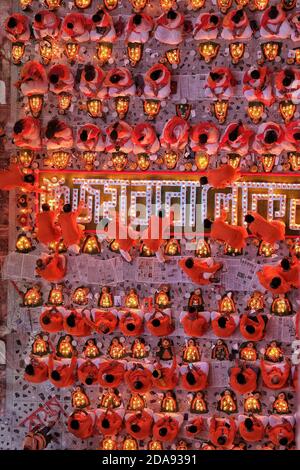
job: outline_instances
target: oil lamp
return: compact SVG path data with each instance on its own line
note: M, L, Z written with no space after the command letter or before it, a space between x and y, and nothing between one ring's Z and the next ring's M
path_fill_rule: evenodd
M272 171L275 164L275 155L269 154L263 154L261 158L262 165L265 172L268 173Z
M24 306L33 307L37 307L41 305L43 301L41 291L39 286L34 286L30 288L29 288L24 295L23 301L24 305Z
M232 6L233 0L217 0L217 4L219 8L222 13L226 13L230 8Z
M122 152L116 152L112 154L112 162L115 170L118 171L123 171L126 166L128 162L128 158L126 153Z
M103 393L102 397L99 397L100 404L100 408L101 407L108 409L117 408L121 406L122 402L119 395L115 393L113 389L109 389L109 390Z
M147 99L143 101L143 107L145 115L151 120L155 118L158 114L160 110L161 106L161 104L159 100L158 100Z
M164 253L169 256L176 256L180 255L181 251L180 243L178 239L173 238L169 240L168 240L164 248Z
M102 102L98 99L93 99L95 98L87 100L87 101L86 105L89 116L93 118L97 118L102 116Z
M295 50L294 48L295 54L295 62L296 64L300 64L300 48L296 48Z
M78 56L80 48L79 44L75 43L69 42L67 43L66 44L64 50L65 54L70 61L72 62L76 60Z
M198 170L203 171L208 167L209 161L209 155L205 152L200 151L195 154L195 163Z
M252 102L249 102L248 104L247 113L250 118L252 121L252 122L256 124L260 122L262 118L262 116L264 112L264 107L263 103L256 101Z
M128 435L124 438L122 446L122 450L139 450L137 440L132 437Z
M90 291L89 288L85 287L79 287L77 288L76 288L72 295L72 300L75 304L83 306L88 304L88 296Z
M279 56L280 52L280 44L275 42L268 42L260 45L264 56L266 60L270 61L274 61L277 56Z
M115 440L111 437L105 437L101 443L101 449L104 450L117 450L117 444L116 440Z
M186 103L177 103L175 107L177 116L187 120L189 119L192 107L190 104Z
M105 6L107 10L111 11L117 8L118 4L118 0L104 0L103 3L104 1L104 6Z
M227 244L225 244L224 247L224 254L228 256L238 256L242 255L243 251L244 250L240 249L234 248Z
M288 159L290 166L293 171L299 171L300 169L300 153L298 152L289 152L288 155Z
M258 255L260 255L266 257L270 257L274 254L275 250L275 249L274 245L263 241L262 240L259 244L258 251Z
M130 4L131 2L132 8L133 8L135 12L139 12L143 10L145 7L148 1L149 0L129 0Z
M31 241L26 235L22 234L20 234L17 239L16 244L16 251L20 253L28 253L33 250L32 242Z
M238 154L230 153L232 154L228 154L228 164L232 166L233 168L237 169L240 165L241 160L241 156Z
M229 103L225 100L219 100L213 103L213 113L220 124L223 124L225 121L227 116Z
M287 400L286 394L284 392L280 392L275 400L273 404L273 412L274 412L278 414L289 414L290 410L289 404Z
M62 114L63 114L70 108L72 100L72 95L68 93L63 92L58 95L58 105L59 113Z
M90 405L90 401L87 395L82 387L77 387L72 393L71 398L71 402L73 407L77 409L81 409L85 408Z
M261 402L260 402L258 394L253 394L255 395L251 395L244 400L244 411L247 413L257 413L261 412Z
M264 310L265 305L264 302L264 298L262 293L258 291L254 291L251 295L247 303L247 308L253 311L260 311Z
M101 290L101 292L98 303L100 307L105 308L109 308L113 307L113 297L110 291L110 288L108 287L103 287Z
M140 255L144 257L151 257L155 255L156 254L152 251L151 250L144 242L141 246L140 251Z
M116 252L118 253L120 249L119 244L117 240L112 240L109 244L109 248L112 252Z
M288 100L287 101L283 101L279 103L279 109L281 116L284 120L285 123L289 123L293 118L296 110L296 106L292 101Z
M115 107L115 109L118 115L119 119L124 119L128 112L129 108L130 98L126 96L119 96L114 99Z
M167 308L170 304L169 286L165 285L162 285L160 289L155 293L154 300L155 304L158 308L163 309Z
M219 311L222 313L235 313L236 311L236 309L234 301L231 292L226 293L219 302Z
M49 9L52 10L56 9L60 7L62 3L62 0L45 0L46 7L47 5Z
M43 338L40 334L37 334L34 340L32 347L32 354L35 355L39 356L41 357L49 354L49 345L48 341Z
M167 60L170 65L178 65L180 62L180 49L176 48L175 49L171 49L167 51L166 51L165 55Z
M126 355L126 346L116 337L117 338L113 338L107 352L111 358L115 360L119 359L123 359Z
M42 62L44 65L48 65L51 61L53 57L53 49L52 42L48 39L44 39L39 42L39 51L42 61Z
M20 6L22 10L25 10L32 5L33 0L19 0Z
M254 0L254 8L257 10L262 11L266 9L269 3L269 0Z
M206 401L205 402L203 392L199 391L195 393L191 401L190 405L190 409L191 413L196 413L198 414L207 413L208 409Z
M159 450L163 450L163 446L161 442L159 441L151 440L148 444L148 450L153 450L151 451Z
M51 152L53 153L48 156L48 158L44 160L45 165L47 165L59 170L65 169L69 164L70 160L70 155L69 153L65 151L59 150L60 151Z
M164 157L164 164L166 165L167 169L172 170L176 167L178 160L178 154L175 152L171 150L169 150L165 152Z
M51 242L49 245L49 249L53 251L58 251L58 253L63 253L67 251L67 249L62 241L58 242Z
M239 354L240 358L241 359L247 361L256 361L258 357L257 352L253 343L250 342L245 345L246 346L241 347Z
M290 252L295 255L299 260L300 256L300 240L298 237L292 244Z
M98 254L101 253L101 245L96 235L88 235L85 239L82 246L82 253L94 255L94 254Z
M282 361L283 357L283 353L281 348L277 342L276 341L272 341L267 347L264 356L266 360L276 363Z
M60 285L52 288L49 293L48 299L48 303L52 305L59 306L61 306L63 303L63 287Z
M297 0L281 0L281 2L283 9L288 11L293 9L293 7L294 9L297 3Z
M178 412L178 405L175 393L171 392L173 391L169 391L165 393L163 398L161 402L161 411L164 412L170 412L168 413Z
M229 45L229 49L230 55L232 59L232 63L235 64L236 64L243 58L245 50L245 44L243 43L230 43Z
M128 293L125 297L124 304L126 308L130 308L134 309L139 308L140 304L138 295L135 289L133 288L131 288Z
M271 313L275 314L276 315L283 316L288 315L292 313L292 306L289 300L286 295L280 295L274 299L271 305Z
M144 398L139 394L132 394L130 397L128 404L128 410L135 411L142 411L146 406L146 404Z
M188 450L188 445L186 441L182 440L181 440L177 443L176 448L176 450Z
M31 113L34 118L38 118L40 115L42 110L43 104L43 96L41 95L32 95L28 97L28 102L30 110Z
M133 358L138 359L143 359L149 355L148 349L145 344L144 340L142 339L136 338L138 339L135 339L132 345L131 352Z
M242 8L242 7L246 6L249 2L249 0L235 0L236 3L238 7Z
M176 0L159 0L160 5L163 11L168 11L170 10L176 6Z
M77 8L81 9L85 9L90 7L92 3L92 0L74 0L74 4Z
M113 44L108 42L100 42L97 47L96 51L97 55L98 60L99 58L100 64L101 66L105 65L112 56Z
M31 150L23 149L19 151L18 156L18 161L23 168L29 168L31 165L34 159L34 152Z
M130 61L130 65L133 67L135 67L140 61L142 57L143 49L143 44L139 43L132 42L128 42L127 47L127 54Z
M13 43L12 46L11 54L13 63L16 65L20 64L25 52L25 44L20 42L16 42L18 43Z
M204 59L205 63L210 63L213 59L217 57L220 47L221 46L217 43L211 42L207 42L203 43L200 43L198 49L200 56L200 57Z
M199 348L196 343L194 339L189 339L188 342L183 351L183 361L188 363L197 362L201 360L201 354Z
M87 151L82 153L82 159L84 163L84 168L89 171L93 170L95 161L96 159L96 152Z
M140 153L142 154L138 154L137 159L138 168L143 171L146 171L150 166L150 157L145 153Z
M209 242L204 239L199 239L196 249L196 256L202 258L210 257L211 255L211 249L209 243Z
M201 8L203 8L205 4L205 0L187 0L188 5L188 9L195 11L196 11Z
M74 348L72 344L73 339L71 335L65 335L59 339L57 346L57 356L65 358L71 358L75 352Z
M237 405L234 393L231 390L227 389L221 394L221 398L218 403L217 409L224 412L225 413L229 414L234 413L237 411Z
M86 341L83 351L84 352L84 356L90 359L95 359L95 358L100 356L100 350L98 346L97 345L95 338L91 338Z

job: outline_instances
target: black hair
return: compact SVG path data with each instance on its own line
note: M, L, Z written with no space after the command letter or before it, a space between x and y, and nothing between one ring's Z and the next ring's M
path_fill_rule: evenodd
M110 138L112 141L116 141L118 138L118 133L116 129L113 129L110 134Z
M204 144L207 143L208 137L206 133L202 133L201 135L200 133L198 140L200 144Z
M240 124L237 124L235 128L229 133L228 137L230 141L234 141L238 138L239 134L239 130Z
M244 422L244 424L247 430L249 431L253 429L253 422L251 418L247 417Z
M265 138L265 142L269 144L275 143L277 140L277 134L274 129L273 131L272 129L266 132Z
M159 435L163 437L166 436L168 431L167 432L167 428L163 427L161 429L160 427L159 434Z
M70 425L71 429L76 430L80 429L79 428L79 421L75 419L73 419L70 421Z
M95 67L91 64L87 64L89 65L86 65L84 70L85 74L85 77L86 81L90 82L90 81L94 80L96 76L96 72Z
M208 178L205 176L204 176L200 178L200 183L201 185L205 185L208 184Z
M40 23L42 20L42 15L41 13L37 13L34 18L36 22Z
M49 316L44 316L42 319L42 323L46 325L50 324L51 320L50 320Z
M215 25L217 25L219 20L217 15L212 14L210 17L209 21L211 21L209 22Z
M86 385L92 385L93 382L93 378L91 377L87 377L85 381Z
M139 390L143 387L143 383L142 382L138 380L138 382L137 380L134 384L134 388L137 390Z
M177 14L174 10L170 9L172 10L169 10L167 14L167 18L173 20L177 18Z
M278 15L278 10L276 6L274 5L272 5L269 11L268 15L270 19L276 19Z
M142 21L142 15L137 13L137 14L134 15L133 19L133 23L136 25L140 25Z
M32 364L28 364L25 368L25 373L28 375L33 376L34 374L34 368Z
M252 325L246 325L245 329L247 332L247 333L252 334L256 333L254 332L256 331L254 326Z
M141 429L139 425L135 423L131 425L131 428L132 432L136 433L140 431Z
M68 22L67 24L67 28L69 29L73 29L74 28L74 24L72 22Z
M7 25L10 28L15 28L17 26L18 22L16 18L12 16L12 17L9 18Z
M111 83L116 84L122 79L122 76L120 74L116 73L117 74L113 74L110 78Z
M254 222L255 219L254 218L251 214L247 214L245 217L245 219L244 219L246 223L250 223Z
M251 78L255 80L259 79L260 75L260 74L259 70L255 69L256 70L252 70L250 74Z
M60 373L56 370L54 370L53 372L52 370L51 377L54 381L59 381L61 377Z
M101 9L99 9L92 17L92 21L95 23L100 22L102 20L104 13L105 12Z
M163 71L161 69L157 69L152 72L151 72L150 76L151 80L157 81L155 80L157 80L163 75Z
M242 18L243 16L243 11L241 10L237 10L235 14L232 17L232 21L236 24L238 24Z
M72 208L71 209L71 204L64 204L63 208L63 212L67 213L71 212Z
M204 228L206 229L210 229L213 223L211 220L207 219L205 219L204 222Z
M108 383L112 383L114 380L114 375L112 374L106 374L105 377L105 381Z
M88 133L86 129L85 129L81 131L80 136L80 140L84 142L86 142L88 138Z
M275 277L271 280L270 285L270 286L273 290L274 289L278 288L281 284L281 280L280 277Z
M19 134L23 131L24 127L24 120L22 119L20 120L18 120L15 124L13 130L15 134Z
M246 380L245 375L241 372L237 374L236 377L237 382L241 385L242 385L246 384Z
M225 317L223 316L222 316L218 318L218 326L221 328L226 328L226 325L227 321Z
M45 136L49 139L53 138L56 133L57 132L61 129L61 125L59 120L56 117L48 122L45 133Z
M189 371L186 375L186 379L189 385L194 385L196 384L196 380L194 375L193 372Z
M283 437L279 439L279 444L283 446L286 446L288 443L288 439L287 437Z
M157 328L158 327L159 327L161 323L159 319L155 318L151 321L153 327Z
M280 264L282 265L280 266L284 269L282 270L288 271L290 268L290 262L288 258L283 258Z
M293 134L294 139L296 140L300 140L300 132L297 132Z
M28 174L26 175L25 175L23 179L24 179L24 182L32 184L35 182L35 176L32 174Z
M110 426L109 420L106 418L105 417L102 421L102 427L106 429L108 429Z
M194 265L194 260L192 258L188 258L187 260L186 258L185 265L188 269L192 269Z
M43 205L42 203L42 210L45 212L50 211L50 207L48 203L44 203Z
M59 80L59 75L54 73L52 73L49 77L49 81L53 84L57 84Z
M75 317L74 313L72 313L67 317L66 321L67 325L72 328L75 326Z
M192 425L190 426L189 426L187 430L188 430L188 432L192 433L196 433L198 429L196 425Z
M217 440L218 444L223 445L227 442L227 440L226 436L222 435L220 436L219 436Z
M213 81L216 81L221 78L222 75L218 73L214 72L210 72L210 76Z
M135 324L131 322L127 324L126 327L128 331L134 331L135 327Z

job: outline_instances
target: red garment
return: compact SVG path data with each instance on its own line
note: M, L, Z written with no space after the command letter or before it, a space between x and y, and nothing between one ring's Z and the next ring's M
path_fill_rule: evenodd
M126 420L125 424L126 432L136 439L142 440L147 438L151 435L153 420L152 416L144 410L140 411L130 415Z
M174 442L179 432L179 426L178 421L170 416L164 416L156 421L153 427L153 439L163 442Z
M185 373L181 376L181 383L184 390L191 391L200 391L205 389L208 385L208 377L206 373L199 367L195 365L191 365L193 366Z
M219 270L223 267L221 263L214 263L210 266L207 261L204 261L200 259L194 258L187 258L185 259L181 259L178 263L180 267L184 272L192 281L194 283L200 285L207 285L211 283L210 278L212 276Z
M65 332L71 335L76 336L89 336L92 332L91 328L88 324L84 316L80 313L75 310L72 310L69 315L65 316L64 319L64 328Z
M209 438L212 443L216 446L222 449L230 449L233 444L236 433L236 426L235 422L233 418L226 419L218 418L213 417L210 422L209 431Z
M223 210L221 216L212 223L211 228L210 237L214 240L218 240L228 244L231 247L235 249L243 249L246 245L245 239L248 237L247 231L244 227L231 225L226 222L227 213Z
M73 91L74 83L74 78L70 66L60 63L52 66L48 73L48 78L50 85L50 91L56 94L59 94L63 92L71 93Z
M142 366L132 370L128 370L125 374L125 381L131 392L140 393L147 393L151 389L153 384L152 381L152 376L151 372L147 369L142 367Z
M99 432L105 436L113 436L118 434L121 429L122 423L123 420L117 412L110 410L108 410L104 412L99 416L98 417L96 421L96 427Z
M246 340L253 341L259 341L263 339L265 335L266 331L266 326L269 318L265 315L259 314L254 316L246 314L243 314L240 318L240 323L239 325L241 334Z
M64 244L67 248L73 245L78 245L83 237L84 232L77 223L77 219L80 212L79 210L71 212L61 212L58 218L58 223L60 224L62 232L62 236Z
M173 362L171 367L163 367L159 362L155 367L152 373L152 379L154 387L160 390L173 390L176 386L178 382L178 375L176 371L177 365L176 357L174 355Z
M49 37L55 38L58 36L60 23L60 18L53 11L45 10L41 10L35 15L34 20L32 25L35 37L38 39Z
M13 42L27 42L30 38L30 28L29 17L23 14L14 13L7 18L4 24L4 28L8 39Z
M113 332L116 328L118 324L118 319L116 315L109 311L98 311L98 310L94 312L94 321L93 321L85 316L84 312L81 314L83 314L85 318L85 322L94 330L98 333L101 334L109 334Z
M67 263L66 258L62 255L57 253L51 257L50 262L46 265L44 269L36 268L36 272L40 277L49 282L57 282L61 280L65 277L67 269L66 268Z
M146 324L148 330L149 330L152 335L157 336L167 336L173 332L175 328L174 324L172 321L171 317L165 313L161 311L156 311L149 319Z
M256 212L250 211L246 217L245 216L245 221L248 222L248 227L251 233L258 238L267 243L273 244L278 241L284 240L285 236L285 223L279 220L275 220L269 221Z
M43 311L41 315L39 320L42 330L51 333L55 333L63 330L63 316L61 312L54 307L53 308Z
M22 119L21 119L15 123L13 131L13 138L14 144L18 147L25 149L33 150L37 150L41 148L41 136L40 138L41 130L40 122L38 119L28 116Z
M48 367L46 363L45 362L32 359L30 364L25 368L24 379L25 380L32 383L41 383L47 381L48 377Z
M264 265L261 270L257 272L257 276L261 285L266 289L274 294L283 294L289 292L292 288L290 284L284 279L283 275L283 271L281 266L268 265Z
M55 242L59 241L61 237L61 233L60 229L56 224L57 211L47 211L39 212L36 216L36 226L37 230L36 232L36 236L40 243L47 245L51 243L51 242Z
M24 96L29 96L39 94L44 95L48 90L48 82L47 75L45 69L42 64L36 61L32 60L25 63L25 64L22 68L19 81L15 85L20 89Z
M173 214L168 215L170 216L161 217L158 215L151 215L148 226L146 230L141 233L141 239L148 249L153 252L157 252L165 242L171 235L171 229L173 221Z
M24 182L24 176L21 172L18 164L10 164L9 169L0 172L0 190L4 191L8 190L21 189L25 189L28 191L34 191L34 187L33 184L27 183Z
M70 365L63 364L59 365L54 369L54 360L53 355L50 355L48 364L49 372L49 379L53 385L54 385L58 388L68 387L74 384L75 380L75 370L77 362L76 356L73 356L71 360Z
M231 368L230 373L229 371L230 378L229 382L231 387L236 393L243 394L252 392L256 390L257 386L257 374L252 368L248 367L240 367L236 366L236 367Z
M294 441L295 437L294 429L293 428L291 424L286 420L283 421L283 422L277 425L273 426L268 426L267 429L267 436L274 445L279 446L286 446L290 444Z
M77 375L80 382L87 386L96 385L98 381L98 376L99 372L98 368L92 361L88 360L87 360L80 365L77 370Z
M215 188L226 188L232 184L240 178L240 170L235 168L230 164L226 164L216 168L207 170L206 175L208 184Z
M261 369L261 373L264 385L268 388L273 390L277 390L286 387L290 373L291 369L290 364L287 362L275 365L266 363L262 358L260 363Z
M119 217L119 214L116 213L112 221L108 223L107 232L107 237L110 239L115 239L118 244L121 251L129 252L136 243L136 238L132 235L135 235L135 232L130 230L130 227L122 223Z
M193 419L188 422L185 428L185 433L186 437L190 438L194 438L199 436L203 430L204 426L204 423L202 418L200 417L198 417Z
M144 329L143 324L143 320L140 315L134 312L129 311L124 313L123 313L119 321L119 326L120 330L124 335L129 336L137 336L143 333Z
M253 442L262 441L264 437L265 432L265 428L261 420L253 416L252 417L248 416L239 424L239 432L241 436L245 441L249 442Z
M236 153L243 156L248 152L250 139L254 132L242 124L242 122L234 122L229 124L226 129L222 137L219 145L219 149L227 152Z
M98 381L100 385L104 387L108 387L112 388L117 387L120 385L124 378L125 370L124 366L121 362L115 361L107 361L100 364L98 368L99 372L98 377Z
M234 318L230 315L229 316L223 315L217 315L211 322L212 329L215 335L222 338L226 338L232 335L232 334L235 330L237 328L237 324Z
M174 116L166 122L161 135L161 143L164 147L173 149L174 150L183 150L188 142L189 130L189 126L188 122L184 119L178 116Z
M92 417L89 413L84 410L75 410L69 417L67 423L68 431L76 437L80 439L86 439L92 436L94 427L94 421Z
M200 337L204 335L207 331L209 327L209 323L205 317L201 313L196 311L196 308L195 311L191 310L185 315L181 321L185 334L192 337Z

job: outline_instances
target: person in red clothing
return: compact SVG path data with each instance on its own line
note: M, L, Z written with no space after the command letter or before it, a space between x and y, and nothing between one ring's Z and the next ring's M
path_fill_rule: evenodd
M45 69L42 64L36 61L28 61L22 68L20 75L20 79L16 83L16 87L19 88L24 96L43 95L47 93L48 89L48 82L47 75Z
M287 420L283 420L282 422L278 424L273 426L269 425L267 428L267 436L274 445L279 446L286 446L290 444L294 441L295 437L295 435L293 427L289 421Z
M257 375L255 371L250 367L243 367L235 366L230 369L229 375L230 377L229 382L232 389L236 392L242 394L249 393L255 391L257 386Z
M82 200L79 205L77 210L73 211L70 204L64 204L63 208L58 217L58 222L61 228L62 232L62 236L64 245L69 249L78 253L80 248L79 246L80 242L83 237L84 233L84 226L77 223L77 218L81 213L85 205Z
M174 116L166 122L162 131L160 140L162 147L176 151L184 150L188 142L189 134L189 124L186 120L178 116Z
M240 319L240 323L239 325L242 336L246 339L250 341L261 341L264 337L266 332L266 328L268 321L268 316L260 314L255 315L243 314Z
M178 422L176 419L166 415L158 419L155 423L153 427L153 435L154 439L163 442L174 442L179 432L180 427Z
M92 361L88 360L87 360L80 365L77 370L77 374L79 381L85 385L89 386L96 385L98 381L98 377L99 371L98 367Z
M61 280L65 277L67 270L67 264L66 257L57 252L53 255L47 255L46 257L38 259L36 265L36 274L46 281L51 282L57 282Z
M41 315L39 320L42 330L51 333L56 333L63 330L63 316L61 312L54 307L53 308L43 311Z
M181 321L185 334L192 337L200 337L205 334L209 327L209 319L204 314L197 311L196 307L192 306L188 308L188 311Z
M105 72L101 68L96 66L92 64L86 64L84 68L81 73L80 79L79 90L85 97L98 99L102 99L106 98L107 93L107 89L103 85L104 80L105 76Z
M296 288L296 289L300 288L300 263L297 257L293 256L291 261L287 258L283 258L280 264L281 268L281 274L285 281L289 283L291 287Z
M49 90L55 94L66 93L73 93L74 89L74 78L70 66L63 64L59 63L52 66L48 73L49 86Z
M227 244L231 247L238 250L242 249L247 245L245 240L248 236L247 230L244 227L231 225L226 222L227 213L224 209L219 217L213 222L208 219L204 219L204 229L211 229L210 233L210 237L214 240L222 241Z
M65 332L74 336L89 336L92 332L91 328L86 321L85 317L80 313L73 309L68 315L64 317L64 328Z
M15 124L13 128L13 141L16 146L24 149L33 150L37 150L41 148L41 129L39 120L30 116L25 117L25 118L18 120Z
M300 264L296 256L291 262L286 258L282 259L281 263L278 265L267 265L263 266L261 270L257 274L259 281L262 285L264 287L273 293L279 294L283 294L289 292L293 288L300 288Z
M190 438L194 438L199 436L199 434L203 431L204 425L203 419L200 417L198 417L193 419L188 422L185 428L185 433L186 437Z
M60 364L56 367L55 367L53 354L51 354L49 358L48 366L49 370L49 379L53 385L54 385L58 388L63 388L68 387L74 384L75 380L75 370L77 363L77 359L75 355L73 356L69 365L65 364Z
M173 212L168 216L163 216L163 212L162 210L156 215L151 215L148 226L148 228L143 231L141 235L141 239L143 243L151 252L155 252L158 260L161 263L165 261L162 249L164 243L170 238L171 234L171 230L173 222L174 216Z
M274 220L268 221L262 216L258 213L253 211L249 211L245 218L245 222L248 222L248 227L251 233L258 238L263 241L267 243L273 244L279 241L284 240L285 236L285 223L279 220Z
M47 150L60 150L61 148L68 149L72 148L74 143L73 136L72 127L67 124L63 121L56 118L52 118L47 124L45 131L45 143Z
M82 311L82 315L85 319L85 322L95 331L100 334L109 334L113 332L116 328L118 324L118 317L110 311L100 311L96 310L94 313L94 319L91 318L92 313L90 313L90 318L87 317L86 311Z
M237 429L234 418L230 417L231 418L224 418L214 417L210 420L209 431L209 438L213 445L217 446L217 447L225 450L230 449L233 444Z
M158 362L155 367L152 373L153 386L158 389L167 391L168 390L173 390L176 386L178 382L178 374L176 373L177 363L176 358L174 355L171 367L164 367Z
M50 210L49 204L45 203L42 206L42 212L39 212L36 216L36 236L39 242L48 245L52 242L58 242L61 237L61 231L59 227L56 223L56 219L59 211L54 210Z
M151 434L153 422L152 417L147 411L143 410L132 414L126 419L125 424L126 431L133 437L137 439L141 439L142 440L148 438Z
M120 385L124 378L125 370L124 366L121 362L115 361L105 361L100 364L98 368L99 372L98 376L98 380L99 384L103 387L108 387L112 388L117 387Z
M195 283L199 285L207 285L211 283L211 277L218 271L222 268L222 263L214 263L212 259L211 265L207 260L205 261L195 258L196 259L190 258L182 259L178 263L180 267L189 278Z
M147 322L146 325L151 334L155 336L167 336L169 335L174 331L175 327L174 322L172 322L172 320L171 316L160 310L156 310L151 316Z
M145 86L144 87L144 96L147 98L162 100L167 98L171 92L171 73L165 65L159 63L153 65L146 73L144 77Z
M204 185L208 184L214 188L226 188L232 184L240 178L240 169L236 168L229 164L224 164L217 168L207 170L206 175L200 178L200 185Z
M223 135L219 144L219 150L225 151L230 154L230 153L237 154L241 156L245 156L249 151L249 147L250 139L253 135L253 131L246 126L240 121L238 122L233 122L228 125Z
M61 27L61 37L63 41L70 42L80 43L84 42L88 42L90 38L90 31L92 24L92 22L90 18L86 16L81 13L68 13L64 18Z
M208 385L208 376L209 368L208 363L198 363L195 365L190 364L187 371L181 375L181 382L183 390L192 391L200 391L205 389Z
M10 164L9 168L0 172L0 191L8 191L16 189L20 189L26 192L32 192L36 191L34 184L35 182L35 176L32 174L26 174L22 173L18 164Z
M35 38L39 40L45 38L57 38L59 33L60 19L53 11L45 10L40 10L35 14L34 19L32 26Z
M258 418L254 416L247 416L240 422L239 427L238 429L241 436L245 441L249 442L253 442L262 441L264 437L265 432L265 428L263 422Z
M122 256L127 262L131 262L132 258L130 254L130 250L135 246L137 242L138 236L137 231L133 230L131 226L123 223L120 219L120 215L116 212L109 215L111 215L112 220L108 220L104 228L105 233L107 238L111 240L114 239L117 243L119 247L119 250Z
M30 25L28 16L22 14L14 13L7 18L4 24L4 29L7 37L10 41L15 42L25 42L29 41L30 37Z
M135 369L128 370L125 374L125 381L131 392L140 393L147 393L152 387L153 382L151 373L148 369L143 367L139 363Z
M118 434L121 429L123 420L121 416L116 412L112 410L107 410L97 417L96 423L96 427L99 432L105 436L113 436Z
M211 324L213 332L217 337L225 338L231 336L236 329L238 325L238 322L236 318L232 315L223 313L219 314L216 314L216 316L212 318Z
M25 380L32 383L41 383L47 381L48 377L48 366L45 362L34 359L31 359L31 362L25 367L24 376L24 380Z
M263 383L266 387L273 390L277 390L286 387L289 377L291 369L290 363L287 360L284 362L276 365L268 363L261 358L260 366Z
M143 323L143 319L141 316L134 312L130 311L123 313L119 321L119 327L121 332L126 336L137 336L143 333L144 329Z
M236 81L231 71L228 67L213 67L207 78L207 82L205 86L206 90L206 95L211 98L218 99L227 100L234 95L234 88L236 84Z
M80 439L87 439L93 435L94 427L94 423L95 417L92 413L85 410L75 410L69 417L67 423L68 431L76 437Z

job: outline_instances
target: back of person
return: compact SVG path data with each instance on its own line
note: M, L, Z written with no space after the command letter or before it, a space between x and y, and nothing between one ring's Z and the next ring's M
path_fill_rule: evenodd
M59 218L58 216L58 221L61 227L62 232L62 236L65 246L68 247L72 245L78 244L80 240L80 233L77 222L77 213L73 212L68 212L66 213L60 213Z
M26 436L24 440L23 446L24 450L42 450L46 448L47 446L47 441L43 434L41 432L35 431L37 432L31 431Z

